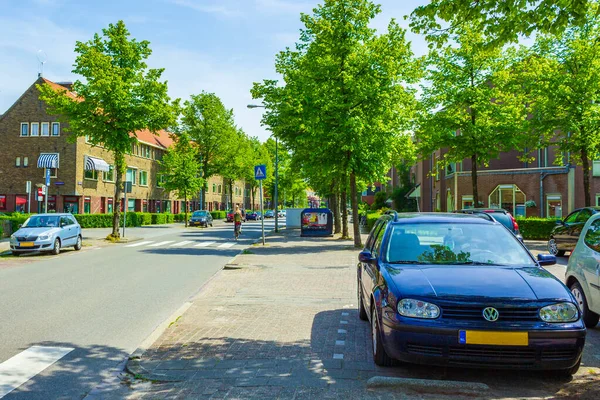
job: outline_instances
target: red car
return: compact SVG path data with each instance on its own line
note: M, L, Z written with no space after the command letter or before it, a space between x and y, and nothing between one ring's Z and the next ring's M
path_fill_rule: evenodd
M233 210L229 210L226 216L226 222L233 222L234 214L235 213ZM243 210L242 212L242 221L245 222L246 222L246 214Z

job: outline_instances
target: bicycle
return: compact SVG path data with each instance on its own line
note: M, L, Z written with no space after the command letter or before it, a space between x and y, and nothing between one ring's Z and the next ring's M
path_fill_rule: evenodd
M360 217L359 226L364 228L365 227L367 226L367 219L365 215L363 215Z

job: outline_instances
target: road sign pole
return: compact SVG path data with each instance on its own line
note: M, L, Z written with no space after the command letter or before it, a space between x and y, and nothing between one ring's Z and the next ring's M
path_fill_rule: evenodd
M263 207L264 209L263 202L263 189L262 180L260 180L260 202L261 216L264 216ZM264 218L265 217L261 218L262 242L263 246L265 245L265 239L264 222Z
M123 237L125 237L126 222L127 220L126 218L128 205L127 202L127 183L125 183L124 197L123 204L124 213L123 232Z
M48 213L48 200L49 190L51 171L48 167L46 170L46 189L44 199L45 199L44 204L44 212L47 213Z

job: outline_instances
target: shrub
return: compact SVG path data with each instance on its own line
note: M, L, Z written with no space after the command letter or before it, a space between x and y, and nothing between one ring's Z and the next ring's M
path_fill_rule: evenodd
M0 220L6 220L10 221L11 227L11 231L14 232L18 229L19 225L23 224L31 214L25 214L15 213L9 216L2 216L1 215ZM8 231L7 234L8 236Z
M74 216L82 228L107 228L112 227L113 214L78 214Z
M166 216L166 223L169 224L174 223L175 221L175 215L173 214L165 214Z
M153 225L160 224L166 224L167 222L167 215L169 214L154 213L152 214L151 215L151 222Z
M174 214L174 221L177 222L184 222L185 220L185 213L180 213L178 214ZM189 212L188 214L188 218L190 216L192 212Z
M368 213L367 214L367 228L370 232L378 219L382 214L381 212L370 212Z
M371 210L378 210L386 206L386 202L388 198L388 194L384 191L380 191L380 192L375 193L374 200L373 204L371 206Z
M539 218L533 217L528 218L516 218L520 231L524 239L535 240L548 240L550 236L551 231L556 225L556 219Z
M225 219L226 217L226 211L212 211L210 212L213 218L213 219L217 220L218 219Z

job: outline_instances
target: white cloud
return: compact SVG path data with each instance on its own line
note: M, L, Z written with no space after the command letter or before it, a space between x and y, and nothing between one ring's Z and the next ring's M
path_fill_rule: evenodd
M195 10L199 12L220 15L226 17L237 17L243 15L239 7L234 2L228 1L195 0L171 0L171 2L177 5Z

